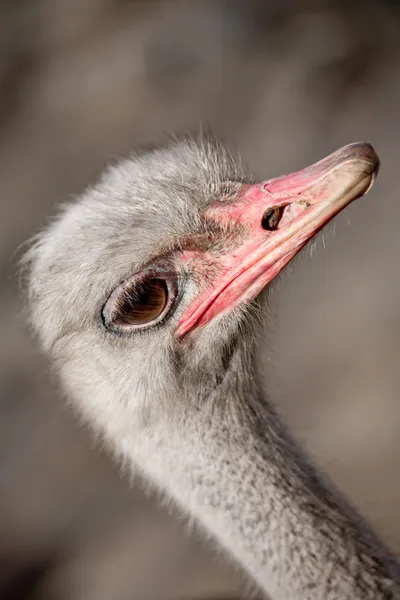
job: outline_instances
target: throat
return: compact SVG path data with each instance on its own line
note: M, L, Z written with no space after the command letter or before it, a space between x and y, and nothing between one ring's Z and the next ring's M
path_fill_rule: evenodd
M159 488L166 492L190 518L194 517L207 533L219 542L273 600L298 600L328 597L333 600L379 598L395 598L393 585L400 585L400 575L394 560L357 513L326 480L319 476L288 433L275 412L256 386L254 378L239 395L228 376L200 405L189 399L177 418L152 429L135 449L128 443L124 453L131 457L136 454L136 461Z

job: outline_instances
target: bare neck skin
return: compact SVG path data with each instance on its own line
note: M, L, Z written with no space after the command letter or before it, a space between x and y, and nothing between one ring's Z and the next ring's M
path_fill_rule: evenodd
M160 424L160 428L151 428L143 445L143 438L133 452L128 441L123 450L128 456L137 455L137 461L151 478L214 536L254 578L263 590L275 600L356 600L400 598L400 571L394 560L362 519L332 487L319 476L290 437L253 378L250 388L244 389L237 374L242 372L239 355L233 359L223 382L203 400L201 410L192 405L183 411L179 421Z

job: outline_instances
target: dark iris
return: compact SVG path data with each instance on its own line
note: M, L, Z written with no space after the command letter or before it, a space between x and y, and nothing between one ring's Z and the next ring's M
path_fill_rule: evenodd
M166 307L168 302L168 287L166 281L159 279L146 279L137 284L125 288L121 293L116 302L111 318L113 325L122 326L135 326L149 324L157 319L162 314Z
M272 231L276 230L282 216L283 211L283 207L276 207L274 208L270 208L265 212L263 216L261 225L264 230Z

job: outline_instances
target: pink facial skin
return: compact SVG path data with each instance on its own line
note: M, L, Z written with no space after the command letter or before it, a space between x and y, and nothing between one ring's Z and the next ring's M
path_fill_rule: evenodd
M184 258L190 268L202 268L202 264L212 265L213 281L192 302L186 309L178 325L177 334L182 337L190 331L201 326L240 303L252 300L283 268L320 229L353 200L365 194L371 187L379 168L379 159L372 146L366 143L354 143L344 147L318 162L298 172L253 185L244 185L236 200L230 205L222 203L211 205L203 214L203 219L240 224L246 234L239 236L237 245L225 253L216 255L202 252L186 252ZM262 228L262 218L268 208L283 207L283 212L277 227L272 231Z

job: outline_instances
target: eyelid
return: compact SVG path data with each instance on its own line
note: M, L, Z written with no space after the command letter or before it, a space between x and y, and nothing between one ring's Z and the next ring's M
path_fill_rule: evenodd
M161 269L147 269L124 280L117 285L108 297L101 310L101 314L103 326L109 331L121 334L142 331L161 324L167 317L171 316L172 312L180 298L178 280L179 276L171 270L167 273ZM146 279L158 279L165 281L168 293L166 304L159 316L145 324L128 324L124 325L112 323L115 321L115 308L121 295L125 293L127 289L132 286L133 289Z

